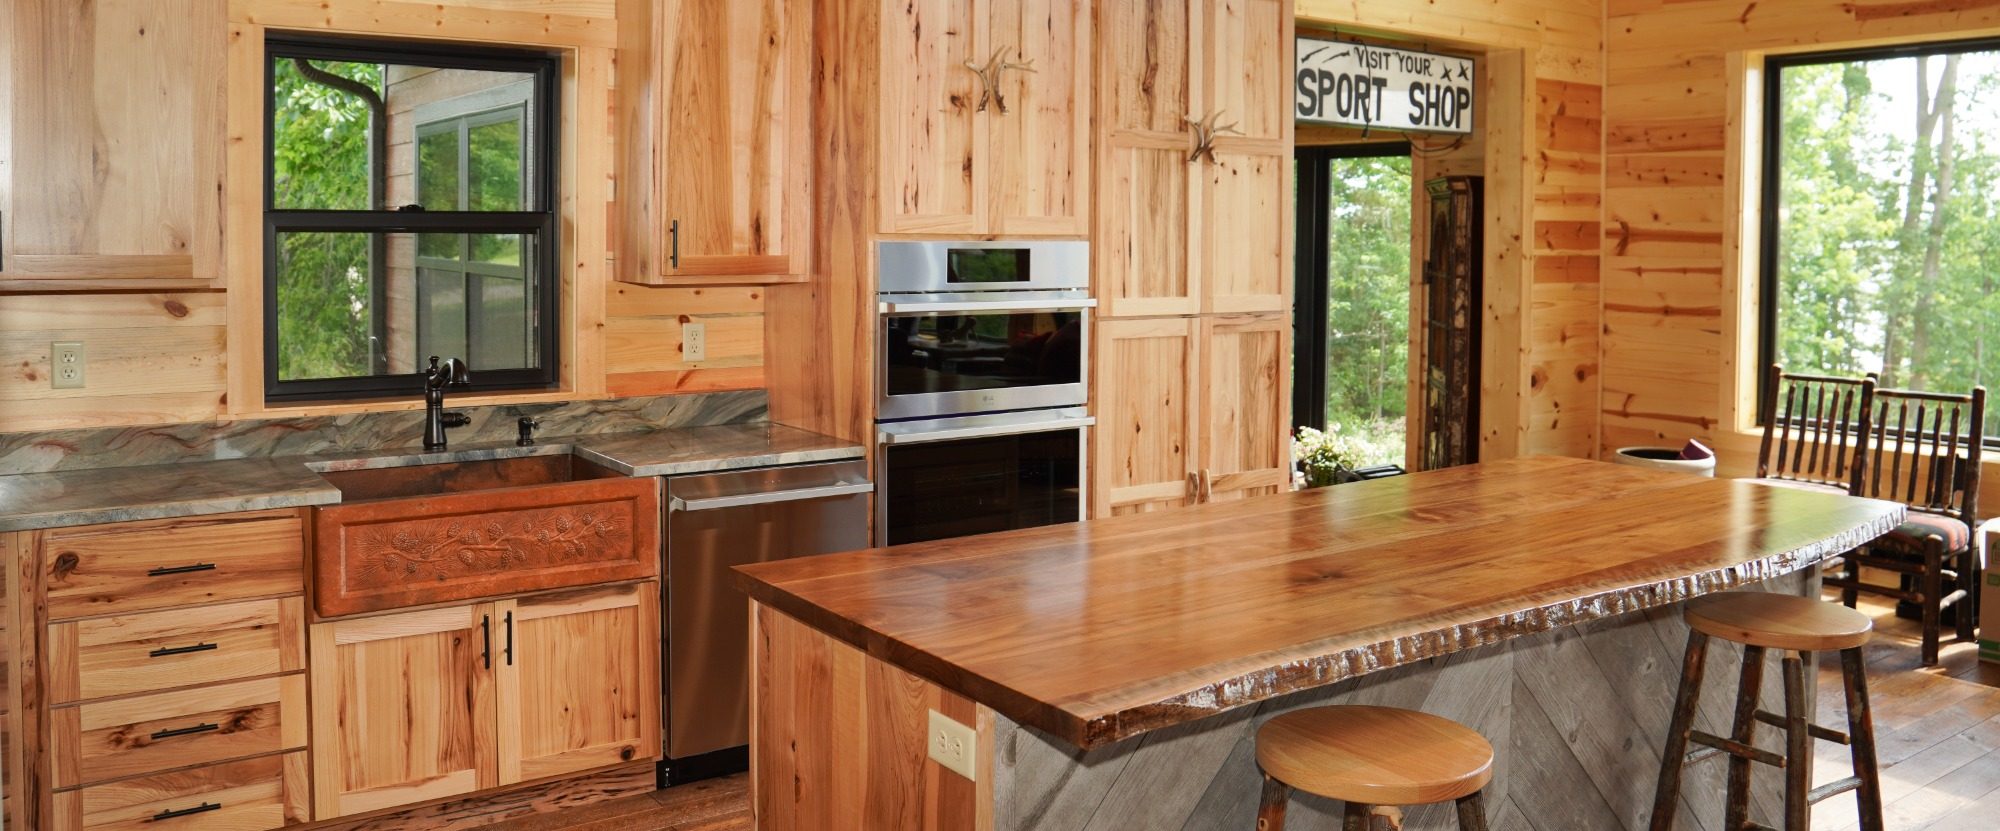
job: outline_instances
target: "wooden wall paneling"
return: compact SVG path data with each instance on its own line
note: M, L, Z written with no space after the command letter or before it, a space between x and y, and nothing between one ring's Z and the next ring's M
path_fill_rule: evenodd
M978 76L963 63L985 64L998 47L983 15L987 3L1008 0L882 0L879 32L874 40L883 71L879 77L881 232L976 235L990 227L992 180L982 163L990 158L991 116L980 108L982 87ZM986 110L998 109L989 101Z
M1725 472L1748 470L1757 442L1751 407L1756 382L1757 268L1750 259L1758 247L1756 216L1762 54L1989 36L2000 32L2000 5L1809 1L1751 8L1719 0L1661 3L1650 0L1611 0L1606 5L1606 136L1602 449L1632 444L1674 444L1697 437L1719 448Z
M232 19L261 26L299 30L324 30L392 36L557 46L615 48L617 35L614 6L601 0L556 0L524 6L511 0L452 0L448 2L408 2L404 0L342 0L330 3L319 0L229 0Z
M660 755L659 710L659 583L651 581L495 602L495 664L498 782L503 785L568 774Z
M621 59L634 69L620 88L623 175L629 180L619 248L620 279L652 284L718 282L755 283L803 280L811 236L810 76L813 6L804 0L768 0L760 3L652 2L626 0L620 4Z
M767 363L766 374L771 419L866 445L873 456L874 375L870 368L875 334L874 231L884 208L878 209L878 190L888 175L879 170L875 145L881 126L877 29L884 5L867 1L822 6L814 31L816 53L814 128L818 150L814 155L816 233L808 284L772 286L766 296L765 338L768 350L785 358Z
M102 280L137 286L157 279L175 287L203 286L221 275L218 199L223 169L223 53L218 49L225 22L219 6L108 0L69 2L18 0L7 4L0 26L15 33L0 72L0 85L9 86L6 137L0 161L7 169L4 240L0 240L0 281L15 289L42 282L70 288L88 288Z
M227 293L227 371L223 411L237 415L263 410L264 355L263 350L264 282L262 253L263 161L266 133L264 95L237 95L227 96L225 162L227 171L261 171L255 175L236 174L224 177L224 282ZM264 76L264 28L232 18L227 31L226 61L227 89L261 89Z
M226 388L226 301L220 292L0 295L0 364L8 368L0 377L0 416L11 431L110 425L146 421L192 421L213 418L221 412ZM66 340L83 341L87 355L86 388L52 389L51 342Z
M1489 313L1509 319L1487 322L1482 414L1484 458L1544 452L1591 456L1601 438L1598 388L1601 384L1597 283L1602 270L1589 225L1600 221L1603 155L1603 114L1593 130L1591 109L1609 110L1618 100L1603 101L1605 26L1600 7L1557 0L1531 0L1497 5L1463 0L1414 5L1393 0L1296 0L1299 24L1337 31L1364 31L1414 39L1439 49L1486 54L1478 68L1485 81L1477 122L1481 133L1436 166L1426 165L1425 179L1451 172L1486 175L1489 265L1507 265L1504 277L1488 269ZM1474 158L1483 150L1486 168L1444 170L1470 151ZM1505 284L1495 305L1491 290L1496 280ZM1524 114L1533 121L1511 123Z
M1187 157L1194 144L1187 119L1195 108L1197 75L1191 38L1193 0L1146 3L1098 2L1096 80L1097 163L1093 258L1100 317L1127 317L1198 313L1202 307L1201 273L1190 260L1191 241L1199 234L1190 185L1194 179Z
M1200 425L1200 474L1205 500L1216 501L1281 492L1291 487L1291 377L1290 366L1292 323L1283 312L1273 314L1204 317L1200 328L1200 390L1203 397Z
M604 327L605 379L608 392L614 397L755 388L765 384L765 298L769 289L761 287L651 287L612 282L605 293L609 316ZM704 324L706 357L699 361L688 360L683 349L683 327L690 323ZM805 360L805 354L790 354L789 360Z
M761 604L752 603L752 808L757 827L774 831L853 831L894 828L916 831L992 831L996 750L993 711L868 656ZM928 713L933 710L976 729L975 780L968 781L927 758Z
M1525 411L1530 369L1528 316L1531 312L1532 252L1525 219L1533 213L1533 183L1527 178L1534 152L1528 126L1535 104L1530 50L1502 49L1488 53L1488 73L1484 87L1490 103L1485 109L1486 174L1485 179L1486 230L1482 336L1479 459L1492 461L1523 454L1530 425Z
M1091 149L1093 4L1085 0L988 0L991 49L1007 48L1009 60L1033 65L1034 70L1003 73L1000 86L1008 107L1006 114L990 108L992 166L993 232L1013 235L1088 236L1091 213Z
M614 202L617 158L613 141L617 131L596 132L592 125L607 126L612 120L616 51L602 48L575 49L571 59L563 62L565 123L574 126L564 138L577 146L562 156L566 203L562 211L564 250L570 265L562 275L562 299L569 311L560 315L564 344L560 384L579 398L606 395L608 369L604 334L607 317L606 296L599 288L614 284L617 263L612 259L612 231L618 211Z
M1093 376L1096 389L1093 411L1098 419L1093 438L1093 515L1100 517L1188 504L1195 496L1201 461L1198 448L1205 422L1201 407L1200 322L1195 318L1099 319Z

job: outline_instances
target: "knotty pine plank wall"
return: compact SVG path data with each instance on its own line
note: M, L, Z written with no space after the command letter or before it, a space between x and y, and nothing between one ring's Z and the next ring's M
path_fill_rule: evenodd
M1754 465L1757 439L1751 424L1756 386L1755 268L1739 267L1740 252L1756 250L1756 200L1735 195L1755 191L1742 158L1756 120L1736 117L1755 108L1742 80L1766 53L1981 36L2000 32L2000 0L1761 0L1607 0L1605 220L1603 246L1603 447L1677 443L1694 436L1717 444L1724 474L1743 474Z
M254 310L234 309L227 274L194 275L215 281L216 291L0 295L0 432L209 420L266 413L259 401L228 401L229 328L260 320ZM656 288L609 282L607 268L578 270L568 311L581 317L586 309L602 309L602 320L575 319L569 364L575 371L565 398L622 397L763 386L763 290L748 287ZM214 15L217 24L200 30L222 32L225 20L256 19L289 28L319 28L352 33L422 29L451 32L489 26L494 40L532 42L544 37L590 41L615 25L615 3L605 0L541 0L529 14L520 0L447 0L424 3L372 0L235 0L185 3L188 15ZM51 341L82 340L89 360L85 390L54 390L49 386ZM707 358L699 363L684 361L680 348L682 324L707 323ZM263 100L261 85L231 81L225 94L232 104ZM234 156L223 176L261 178L261 163L238 164ZM570 251L570 260L607 259L610 249L600 242L594 252ZM261 339L255 333L235 339L239 349L257 345ZM225 42L186 44L188 49L225 50ZM198 83L201 79L167 79L161 83ZM415 398L388 407L420 406ZM598 133L608 146L613 130ZM344 411L378 405L342 405Z
M1598 339L1602 161L1603 8L1596 3L1570 0L1296 0L1300 26L1410 38L1487 52L1486 114L1505 118L1504 108L1532 107L1533 117L1521 119L1523 135L1486 134L1488 214L1505 222L1525 204L1528 218L1510 224L1525 238L1488 233L1489 264L1486 301L1486 360L1482 408L1482 454L1485 459L1540 453L1591 456L1598 448ZM1518 75L1524 64L1531 81L1524 90L1495 85L1510 72ZM1521 204L1493 198L1495 194L1518 194Z

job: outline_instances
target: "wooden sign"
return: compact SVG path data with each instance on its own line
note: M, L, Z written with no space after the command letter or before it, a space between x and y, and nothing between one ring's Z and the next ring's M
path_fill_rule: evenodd
M1463 134L1472 132L1475 78L1473 61L1464 58L1356 43L1301 37L1296 40L1295 109L1298 120L1382 130Z

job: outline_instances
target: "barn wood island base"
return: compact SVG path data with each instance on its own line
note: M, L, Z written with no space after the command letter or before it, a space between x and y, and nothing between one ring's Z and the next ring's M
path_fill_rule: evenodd
M1338 701L1408 707L1456 719L1484 733L1499 751L1487 805L1495 828L1644 828L1687 637L1678 607L1692 597L1730 589L1816 594L1820 561L1892 529L1904 512L1897 504L1541 456L1086 523L743 567L754 625L753 800L759 829L1216 829L1252 827L1261 783L1253 756L1255 727L1279 712ZM930 760L931 710L974 729L971 780ZM1723 765L1691 766L1681 817L1719 828ZM1725 722L1736 673L1712 670L1699 721L1712 732ZM1287 827L1337 828L1340 806L1298 795ZM1776 820L1781 776L1758 778L1755 813ZM1408 828L1453 828L1448 805L1410 810Z

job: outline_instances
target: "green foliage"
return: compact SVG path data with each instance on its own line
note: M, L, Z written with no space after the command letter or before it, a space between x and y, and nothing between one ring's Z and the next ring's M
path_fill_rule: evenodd
M1915 58L1785 68L1782 77L1781 203L1779 245L1778 361L1790 371L1844 374L1880 373L1883 386L1961 392L2000 376L2000 201L2000 120L1994 106L2000 85L2000 53L1967 54L1955 69L1956 94L1948 99L1938 93L1947 72L1945 58L1931 58L1921 70ZM1926 109L1952 112L1933 121L1928 136L1919 125ZM2000 411L1988 417L1987 434L2000 434ZM1920 71L1925 77L1924 102L1917 106Z
M370 235L354 233L290 233L280 236L277 254L278 378L296 380L370 375ZM306 79L288 59L276 62L273 93L272 160L274 204L280 208L331 210L366 210L369 205L369 111L360 98ZM382 89L382 68L378 65L314 61L318 68Z
M1409 369L1408 345L1411 263L1411 168L1408 156L1335 159L1329 182L1329 320L1327 430L1351 437L1356 466L1403 462Z

